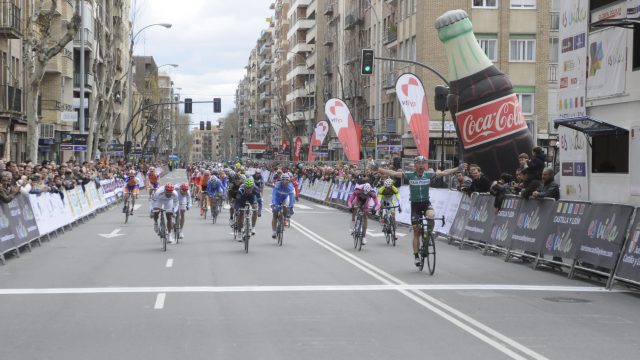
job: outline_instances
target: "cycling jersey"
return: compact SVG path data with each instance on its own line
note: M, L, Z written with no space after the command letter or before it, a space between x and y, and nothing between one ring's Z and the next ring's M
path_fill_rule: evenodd
M159 184L158 181L158 175L154 172L149 171L147 174L147 177L149 182L155 190L156 187L157 189Z
M383 200L391 204L391 206L395 206L399 203L400 199L399 194L399 190L393 185L389 187L383 186L378 189L378 198L382 204Z
M429 201L429 187L431 179L435 176L435 172L431 171L426 171L420 176L414 172L405 172L404 177L409 181L410 195L410 202L420 202Z
M197 185L200 185L202 189L206 189L207 186L211 177L210 175L202 175L200 179L200 183Z
M285 186L280 182L274 186L272 197L272 203L278 205L284 205L290 207L288 208L293 208L294 204L294 197L295 193L294 186L290 183Z
M254 185L253 190L245 193L245 188L244 184L239 187L237 192L235 204L234 208L237 210L244 206L247 202L252 205L258 203L260 211L262 208L262 197L261 199L259 188Z
M166 212L171 212L178 207L179 202L178 193L174 190L168 198L165 193L165 187L163 186L155 192L152 198L151 207L152 209L163 208Z
M131 177L127 176L129 177L125 177L125 191L127 192L136 191L138 190L140 186L140 182L139 181L135 176Z
M378 198L373 190L366 194L361 188L354 190L349 197L347 204L348 207L352 207L357 200L359 205L363 205L365 211L367 211L371 208L370 204L373 200L375 210L379 210L380 204Z
M215 183L213 179L210 179L206 187L206 190L209 196L212 197L216 195L217 194L222 195L224 191L224 187L219 179L215 179Z

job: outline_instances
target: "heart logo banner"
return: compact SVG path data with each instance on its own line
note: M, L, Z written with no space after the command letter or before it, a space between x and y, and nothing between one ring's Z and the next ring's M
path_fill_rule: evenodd
M360 154L360 139L357 133L354 120L348 107L343 100L336 98L332 98L325 103L325 113L335 132L338 136L338 139L348 160L354 162L359 160Z
M309 161L315 161L315 157L313 154L313 146L321 146L328 132L329 128L329 124L325 121L319 121L316 127L312 133L310 141L308 153L308 157Z
M398 78L396 82L396 93L402 109L405 118L411 130L419 154L429 159L429 112L427 102L426 94L422 83L416 75L409 73L405 73Z

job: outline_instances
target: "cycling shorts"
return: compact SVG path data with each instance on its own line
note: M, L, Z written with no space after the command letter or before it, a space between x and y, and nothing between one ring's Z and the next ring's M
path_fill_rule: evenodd
M132 192L136 194L139 192L139 187L136 185L129 185L127 184L124 189L124 192L127 193Z
M424 212L426 216L426 211L430 210L434 210L429 200L425 201L417 202L411 202L411 224L414 225L420 225L420 218Z

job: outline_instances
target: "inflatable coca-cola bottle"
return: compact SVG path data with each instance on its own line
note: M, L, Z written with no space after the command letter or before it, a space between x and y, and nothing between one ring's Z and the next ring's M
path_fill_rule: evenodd
M445 13L436 20L436 27L440 39L444 45L448 61L450 80L450 92L447 102L453 118L461 145L464 162L478 164L489 180L497 180L502 172L514 174L518 165L518 154L523 153L531 154L533 145L532 137L522 114L517 97L513 92L511 83L507 76L496 68L480 47L472 30L472 25L465 10L453 10Z

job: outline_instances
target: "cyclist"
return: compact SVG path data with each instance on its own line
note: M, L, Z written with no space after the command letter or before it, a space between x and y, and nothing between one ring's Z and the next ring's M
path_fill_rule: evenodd
M158 180L159 178L156 172L156 171L155 167L151 166L148 171L147 173L147 177L149 189L149 193L151 197L155 191L157 191L159 184Z
M214 175L212 175L207 185L206 190L212 206L215 198L218 198L220 202L223 202L224 188L220 180Z
M381 207L379 213L380 221L383 222L383 214L382 207L393 207L398 206L398 210L401 214L402 210L399 206L400 202L399 190L395 187L392 179L389 178L385 179L383 184L378 190L378 197ZM390 216L392 220L395 220L395 209L391 208L390 211ZM397 236L395 236L395 240L397 240Z
M423 225L419 221L423 212L427 219L427 229L429 232L433 231L435 222L435 212L429 200L429 186L432 178L436 177L447 176L462 171L466 169L466 164L462 164L456 168L445 170L439 170L435 172L431 169L427 169L427 163L424 156L417 156L414 160L414 165L415 171L396 171L380 168L377 172L383 175L402 178L403 177L409 181L411 209L411 221L413 229L413 244L414 262L416 266L420 266L420 260L418 255L420 234L419 227Z
M228 200L230 205L230 220L234 219L235 206L235 202L239 189L243 182L242 176L232 171L230 174L230 180L229 185L227 189Z
M173 209L180 212L180 229L179 238L181 239L184 237L183 232L185 220L185 211L187 211L191 208L192 204L192 199L191 194L189 190L189 185L186 183L182 183L180 186L180 190L178 193L178 198L177 209Z
M365 213L363 217L362 232L363 236L361 244L366 245L366 241L367 219L366 212L369 211L373 214L379 209L380 205L375 192L369 183L366 183L362 185L357 185L348 200L347 206L352 210L352 221L351 232L355 231L355 219L357 210L356 210L354 205L362 206ZM370 210L370 201L374 201L374 208Z
M272 196L272 207L273 211L272 224L272 238L276 239L276 221L279 211L283 211L285 219L285 226L288 225L288 219L293 213L295 191L293 185L290 181L290 178L288 174L283 174L279 182L274 185Z
M209 207L208 201L207 186L211 177L211 174L209 170L205 170L200 179L199 187L200 199L200 216L204 216L204 209Z
M264 186L264 180L262 176L261 171L260 169L256 169L254 174L253 177L255 184L258 188L259 188L261 196L263 194Z
M133 169L129 171L127 178L125 176L124 197L125 205L131 192L133 194L130 211L130 215L133 215L133 209L135 204L135 200L138 196L140 185L140 181L136 177L136 173ZM126 204L123 208L123 214L126 210Z
M168 234L168 242L175 243L172 234L173 227L172 225L173 211L179 202L179 198L174 186L172 183L168 183L160 188L153 195L151 204L152 212L151 216L154 220L154 230L158 233L158 222L159 212L154 211L152 210L164 209L165 211Z
M259 190L255 185L253 178L248 177L238 189L235 202L235 209L238 210L242 208L246 203L249 203L254 211L252 215L252 225L251 234L255 236L255 226L258 216L261 216L262 205L262 201ZM244 216L244 212L239 212L239 216L236 220L236 227L242 227Z

